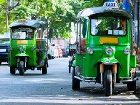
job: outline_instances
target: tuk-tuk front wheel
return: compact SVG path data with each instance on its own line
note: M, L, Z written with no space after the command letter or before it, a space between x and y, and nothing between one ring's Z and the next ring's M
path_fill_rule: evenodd
M10 72L13 76L14 74L15 76L16 70L14 67L10 66Z
M24 69L20 69L19 72L19 73L21 76L24 75Z
M110 70L105 70L104 75L104 83L105 95L108 96L112 95L112 71Z
M42 68L42 74L47 74L48 61L47 60L44 62L44 66Z
M72 89L75 90L80 90L80 80L79 80L73 76L75 76L75 68L73 66L72 77Z
M25 62L24 61L20 61L18 64L18 68L19 72L20 75L24 75L25 67Z

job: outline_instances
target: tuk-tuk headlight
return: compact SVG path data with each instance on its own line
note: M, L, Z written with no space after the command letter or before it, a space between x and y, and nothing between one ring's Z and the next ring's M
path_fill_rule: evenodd
M87 53L92 54L93 54L93 49L89 47L87 47Z
M124 49L124 54L130 54L130 47L129 49L128 47Z
M107 47L106 50L106 54L110 56L113 54L113 49L111 47Z

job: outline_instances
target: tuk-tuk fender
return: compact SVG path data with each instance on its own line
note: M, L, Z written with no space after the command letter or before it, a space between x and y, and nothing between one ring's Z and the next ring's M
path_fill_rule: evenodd
M101 58L99 61L99 62L107 64L105 63L109 64L112 64L119 63L119 61L113 57L108 57L110 58L104 57L106 58Z
M16 54L16 57L28 57L30 56L24 53L19 53L21 54Z

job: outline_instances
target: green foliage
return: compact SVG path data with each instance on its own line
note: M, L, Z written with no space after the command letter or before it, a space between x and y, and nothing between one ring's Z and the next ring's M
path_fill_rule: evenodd
M4 33L6 29L6 11L5 11L7 4L5 0L0 0L0 10L1 8L0 15L0 33Z
M71 25L70 23L74 21L77 13L82 9L88 7L95 6L99 6L102 4L103 0L93 0L89 3L84 3L83 1L79 0L20 0L20 5L15 8L9 12L9 24L13 21L14 21L18 19L25 19L34 17L35 18L42 19L43 16L43 20L45 19L47 24L46 24L51 31L49 31L49 37L61 37L66 38L70 37ZM1 7L3 7L3 5L7 7L8 7L6 0L0 0L0 8L2 8L0 12L0 23L1 25L0 29L0 33L5 31L6 18L5 15L5 9Z
M107 0L92 0L89 2L83 2L83 7L81 8L87 8L90 7L88 8L93 7L97 6L96 7L104 5L102 4Z
M1 21L0 22L0 33L4 33L6 29L6 24L5 26L6 22L5 13L4 11L0 11L0 20L3 20Z
M15 20L18 19L23 19L27 17L28 15L28 13L26 7L22 6L18 7L11 13L14 14L14 18Z

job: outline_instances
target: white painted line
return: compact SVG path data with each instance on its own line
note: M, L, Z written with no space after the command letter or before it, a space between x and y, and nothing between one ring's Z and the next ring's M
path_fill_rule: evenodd
M15 103L13 102L18 103L43 103L58 104L78 104L76 105L81 104L136 104L140 103L140 101L136 100L136 101L131 100L133 101L123 101L125 100L121 101L106 101L92 100L55 100L41 99L0 99L0 103L11 103L9 102Z

